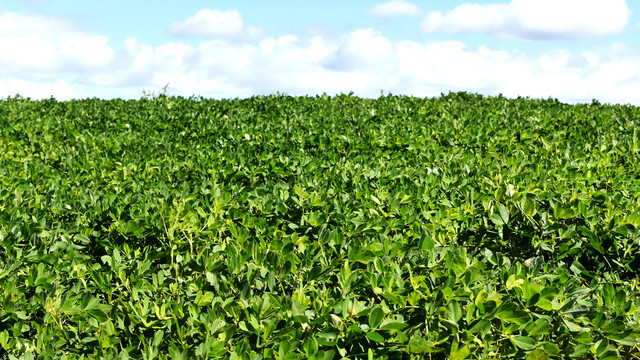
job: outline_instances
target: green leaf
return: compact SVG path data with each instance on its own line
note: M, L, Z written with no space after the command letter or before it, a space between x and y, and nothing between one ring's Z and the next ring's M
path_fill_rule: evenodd
M563 315L573 318L578 318L583 316L589 313L589 311L590 311L588 307L584 305L579 305L562 312Z
M85 235L81 233L79 233L74 236L74 240L79 243L86 245L87 245L91 243L91 240Z
M452 301L447 305L446 310L446 318L452 322L454 323L458 323L462 316L462 312L460 304L456 301Z
M509 213L505 206L501 204L500 205L498 212L492 214L490 218L490 219L494 224L498 226L507 225L509 222Z
M495 316L504 321L510 323L514 323L518 325L524 324L530 320L530 316L526 311L518 310L516 306L512 304L503 304L496 312Z
M384 292L382 295L391 302L397 305L404 306L406 305L406 298L394 293L390 292Z
M27 320L29 317L26 312L27 311L15 311L14 313L18 319L23 320ZM67 314L69 315L74 315L80 312L79 309L75 308L72 308L73 311L69 311L71 312Z
M576 213L575 212L572 208L567 208L562 206L558 203L556 203L554 209L554 217L558 219L570 219L574 217L575 217Z
M534 201L533 201L527 197L525 197L523 209L524 213L530 217L531 217L535 216L537 212L536 209Z
M105 322L107 319L108 318L106 313L103 310L99 309L92 309L88 311L88 314L100 322Z
M546 319L537 319L534 324L533 328L529 329L528 331L529 335L533 336L538 335L545 335L550 334L553 329L553 328Z
M374 331L370 331L366 333L366 337L371 340L377 343L381 343L380 344L384 343L385 339L378 333Z
M303 348L307 357L307 358L311 358L315 356L317 353L319 348L318 347L318 343L315 337L308 337L303 344Z
M507 280L506 285L507 289L510 289L514 287L521 287L524 283L525 282L524 279L520 278L516 279L516 278L515 274L511 274Z
M297 300L293 300L292 303L292 311L293 319L295 322L302 323L308 323L308 317L304 314L304 310L301 303Z
M545 298L541 298L536 302L535 306L536 306L544 310L549 311L553 310L553 305L549 299Z
M459 344L457 343L453 343L450 353L449 358L451 360L460 360L465 359L469 354L470 356L470 351L468 347L465 345L463 347L459 348Z
M604 355L607 351L609 347L609 343L607 339L601 339L597 341L590 347L593 350L595 350L595 354L599 357L603 357Z
M543 342L542 345L543 349L551 356L556 356L560 353L560 349L559 348L556 344L549 342Z
M581 226L577 229L579 229L580 233L588 238L591 245L597 251L601 254L605 254L605 250L602 248L601 241L598 236L594 233L588 228L584 226Z
M118 266L121 264L122 260L119 250L116 248L115 248L112 253L114 261L115 261L116 266Z
M82 308L78 306L76 302L72 299L68 299L62 304L61 309L66 315L72 315L70 316L76 315L82 312Z
M440 348L432 346L430 342L422 336L414 335L409 340L407 347L407 351L411 353L418 354L437 353L444 351Z
M159 330L155 332L152 344L154 347L158 347L161 343L164 338L164 332L165 331Z
M605 283L600 291L600 294L603 300L605 306L608 307L612 305L614 301L614 295L615 291L613 287L610 283Z
M536 346L535 340L533 338L526 336L514 336L516 337L511 337L510 339L514 346L515 346L523 350L528 351L533 350Z
M215 297L214 293L209 291L208 291L203 294L199 291L198 293L195 300L195 304L198 306L207 306L212 303L212 302Z
M4 347L5 348L7 347L9 339L9 334L7 330L6 329L1 332L0 333L0 346Z
M593 343L593 338L589 332L582 332L580 333L574 337L574 341L575 341L582 344L589 344Z
M115 265L111 256L107 255L103 255L102 257L101 255L101 260L103 263L112 267L115 267Z
M278 351L279 356L282 360L287 358L287 354L290 353L292 346L290 342L286 340L282 340L279 344Z
M331 331L327 332L322 332L318 334L317 340L320 345L327 346L334 346L337 344L337 340L339 336L339 333L334 331Z
M545 360L549 358L549 354L543 350L541 349L535 349L528 354L526 360Z
M530 308L536 305L539 301L541 297L540 298L540 293L535 293L528 299L526 304L527 308Z
M509 223L509 213L505 206L501 204L499 209L500 215L505 225Z
M96 297L91 296L87 293L85 297L83 297L83 300L81 306L83 310L90 310L96 308L100 303L99 299L95 298Z
M491 328L491 326L490 322L484 319L478 319L472 323L472 325L469 331L472 334L483 333L487 332L487 330Z
M480 306L487 298L488 294L487 290L485 288L481 288L475 296L474 303L476 306Z
M400 330L404 329L407 325L403 322L395 321L390 321L385 323L383 323L381 327L380 325L380 330Z
M383 320L385 315L384 316L384 311L378 306L374 306L371 310L369 314L369 324L370 328L377 328Z
M594 201L602 203L606 201L608 197L607 196L605 192L601 191L597 191L592 194L592 197Z
M420 249L429 251L433 249L435 245L435 243L432 239L430 235L424 234L421 238L419 242L419 245Z
M607 335L607 338L614 341L619 344L627 346L631 346L631 347L640 345L640 331L636 330L635 332L631 330L627 330L619 334L615 334Z
M563 322L571 332L575 332L588 331L588 329L578 325L572 322L565 319L563 319Z
M574 358L581 359L585 357L588 352L588 347L584 345L579 345L573 348L573 351L570 355L569 353L569 357Z

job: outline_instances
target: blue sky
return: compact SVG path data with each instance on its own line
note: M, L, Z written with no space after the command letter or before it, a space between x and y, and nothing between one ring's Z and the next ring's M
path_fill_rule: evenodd
M586 102L597 99L603 102L640 104L640 3L623 0L562 0L370 1L352 0L348 2L250 1L205 1L135 0L131 1L9 0L0 5L0 97L19 95L34 98L139 98L146 91L157 91L167 85L170 94L222 98L245 97L279 92L295 95L335 94L353 92L358 96L377 97L381 92L419 96L434 96L451 91L467 91L489 95L552 97L567 102Z

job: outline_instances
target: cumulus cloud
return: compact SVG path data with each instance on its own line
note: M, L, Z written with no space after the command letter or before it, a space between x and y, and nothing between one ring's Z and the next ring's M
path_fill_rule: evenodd
M210 9L201 9L194 15L183 21L172 22L169 27L169 33L173 35L184 37L220 38L235 39L256 39L263 36L262 28L250 26L246 26L239 11L235 9L226 10Z
M68 21L56 18L10 12L1 12L0 17L0 70L0 76L6 76L19 73L26 78L43 80L57 78L61 75L95 70L109 64L115 53L108 44L108 38L104 36L83 33Z
M290 35L279 37L266 37L255 44L212 39L195 47L177 43L171 43L156 47L145 45L134 39L127 40L125 61L121 64L105 70L102 74L103 82L93 81L107 86L134 85L160 88L169 83L173 92L187 96L195 94L216 97L240 97L281 92L297 95L354 91L359 96L376 97L380 90L418 96L434 96L447 91L469 91L492 95L502 94L509 96L555 97L568 102L587 102L594 98L601 101L640 104L640 65L640 53L631 48L619 44L597 50L578 52L563 50L551 51L537 57L516 51L509 51L481 46L473 47L459 41L429 41L422 43L411 41L394 41L371 29L360 29L333 40L320 36L305 39Z
M412 3L402 0L392 0L387 2L379 4L370 9L367 13L370 15L380 17L387 17L400 15L413 16L418 16L422 14L422 10L416 5Z
M117 52L115 59L101 71L97 71L84 75L78 78L83 83L106 86L129 86L166 83L171 79L179 77L189 71L192 61L192 57L196 55L195 49L188 45L172 42L155 47L143 44L135 36L125 39L124 49Z
M513 0L509 3L487 4L466 3L444 13L440 11L430 11L419 26L423 33L441 33L456 34L470 32L484 32L501 37L532 40L569 39L616 34L622 31L627 24L631 13L625 0L610 0L606 1L596 0Z
M468 91L491 95L551 97L570 102L588 102L594 98L604 102L640 104L640 50L620 44L584 51L554 50L537 56L513 50L470 45L460 41L429 41L423 42L394 40L373 29L360 29L335 37L319 35L308 37L289 35L277 37L265 36L256 41L245 41L234 38L212 38L193 46L177 41L154 46L133 37L126 39L121 50L112 49L104 37L84 33L62 20L16 14L1 13L0 21L0 97L18 94L38 98L46 98L52 95L59 99L94 97L110 98L115 97L136 98L142 95L142 89L160 89L169 83L169 94L188 96L195 95L219 98L245 97L279 92L294 95L332 94L354 92L357 96L377 97L381 91L418 96L435 96L447 91Z
M364 30L357 30L344 37L339 45L335 49L322 60L321 65L325 68L334 71L359 71L382 70L381 67L385 68L389 64L395 64L392 58L394 55L394 51L392 42L381 34L370 29Z

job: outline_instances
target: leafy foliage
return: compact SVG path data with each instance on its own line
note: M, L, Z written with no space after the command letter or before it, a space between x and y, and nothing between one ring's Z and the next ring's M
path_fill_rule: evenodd
M189 358L288 359L305 358L598 359L639 357L640 188L638 128L640 109L630 106L591 104L569 105L553 100L516 99L452 93L431 99L391 96L363 100L349 95L309 97L272 96L230 100L157 96L136 101L87 99L64 102L10 98L0 103L0 358L80 358Z

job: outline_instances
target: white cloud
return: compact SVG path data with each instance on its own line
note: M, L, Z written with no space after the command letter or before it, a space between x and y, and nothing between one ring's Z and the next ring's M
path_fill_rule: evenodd
M402 0L392 0L387 2L376 5L367 12L369 15L383 17L402 15L413 16L418 16L422 14L422 10L416 5L412 3Z
M35 15L29 15L20 13L4 12L0 14L0 70L0 76L7 76L18 73L29 79L53 79L65 74L91 71L104 66L113 59L114 51L107 45L108 37L84 33L76 28L69 22L60 19Z
M621 32L628 22L631 13L625 0L561 0L513 0L508 3L488 4L484 5L468 3L458 6L449 12L433 11L429 12L421 23L420 28L424 33L434 33L438 32L454 34L479 31L502 37L535 40L580 38L615 34Z
M395 64L393 58L394 52L393 45L391 41L380 34L370 29L358 30L353 32L347 36L343 37L342 41L335 50L322 60L321 65L329 70L338 71L363 72L384 70L389 65Z
M231 39L256 39L263 36L262 28L250 26L246 26L239 11L235 9L226 10L210 9L201 9L194 15L183 21L174 22L169 25L169 34L185 37L215 37Z
M103 77L110 80L105 85L120 85L160 88L168 83L172 92L188 96L192 94L217 97L237 97L284 92L294 95L349 92L353 91L360 96L376 97L381 89L393 93L420 96L435 96L442 92L463 90L492 95L502 94L509 96L555 97L568 102L587 101L596 98L602 102L640 103L640 68L640 53L621 44L588 52L577 53L565 50L551 51L537 58L515 51L470 46L458 41L420 43L411 41L394 41L371 29L362 29L345 35L334 41L320 36L305 39L290 35L277 38L267 37L256 44L214 40L203 43L196 47L172 43L157 47L143 45L133 39L128 40L126 62L103 73Z
M132 37L125 40L124 49L118 52L114 61L99 71L79 76L78 81L82 83L107 87L135 86L139 89L152 85L160 87L172 82L171 80L179 78L189 72L191 57L196 56L195 49L185 44L171 42L157 47L142 44L137 38Z

